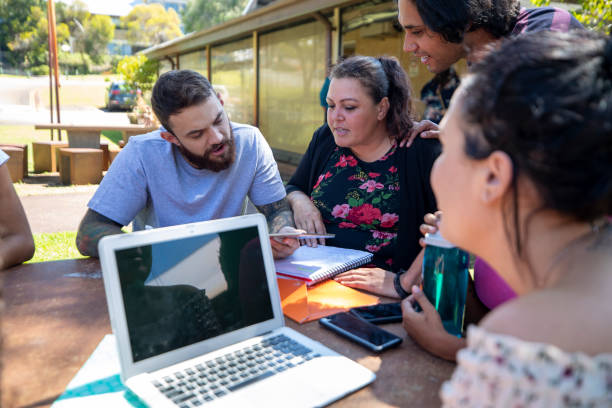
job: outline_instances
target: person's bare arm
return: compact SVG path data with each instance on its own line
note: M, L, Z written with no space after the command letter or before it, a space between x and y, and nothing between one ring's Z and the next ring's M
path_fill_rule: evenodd
M395 298L399 298L400 296L395 288L394 283L395 273L381 268L371 268L363 267L354 269L338 274L334 278L337 282L347 286L364 290L379 295ZM400 284L405 291L409 293L412 285L418 283L421 275L420 273L423 256L423 250L417 256L411 265L400 277Z
M88 209L84 217L80 223L76 239L76 244L77 248L81 254L87 256L98 257L98 243L102 237L109 235L113 235L121 233L122 226L114 221L90 209Z
M35 249L34 242L29 224L27 218L20 201L15 191L6 165L0 165L0 271L14 265L27 261L33 257Z
M278 201L255 207L266 217L268 224L269 233L288 232L294 232L296 231L292 212L286 197ZM299 246L298 240L293 238L270 238L274 258L283 258L292 254Z
M286 226L295 227L293 220L293 215L287 199L284 198L278 201L260 206L256 206L257 210L265 216L267 220L270 233L275 233L280 231L280 229Z

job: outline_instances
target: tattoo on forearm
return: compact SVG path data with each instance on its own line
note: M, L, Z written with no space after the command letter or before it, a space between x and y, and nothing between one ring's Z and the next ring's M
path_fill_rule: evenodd
M278 232L282 227L287 226L295 227L292 211L286 198L284 198L276 202L256 207L266 218L268 222L269 232Z
M121 233L121 225L94 211L88 210L80 225L76 240L76 244L78 249L81 254L95 257L99 257L98 250L98 243L101 238L108 235L112 235Z

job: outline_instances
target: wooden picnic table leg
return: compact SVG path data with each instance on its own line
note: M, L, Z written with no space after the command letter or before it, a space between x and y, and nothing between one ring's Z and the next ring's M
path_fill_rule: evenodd
M100 149L100 138L101 130L67 130L69 148L91 148Z

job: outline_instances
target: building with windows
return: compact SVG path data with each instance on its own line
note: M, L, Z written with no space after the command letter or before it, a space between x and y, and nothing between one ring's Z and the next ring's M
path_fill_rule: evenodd
M421 88L432 76L417 58L402 51L403 33L397 21L397 6L395 0L281 0L275 1L253 0L247 8L248 14L212 28L188 34L178 39L161 44L143 51L146 56L160 61L160 74L170 69L193 69L205 75L213 84L227 91L225 106L233 121L252 124L259 127L271 146L278 161L296 164L307 147L313 133L324 121L324 112L320 104L319 93L331 65L344 55L392 55L397 57L408 74L417 98ZM416 112L423 111L415 100Z
M170 9L174 9L179 15L185 8L187 4L188 0L166 0L168 1L160 0L148 0L147 3L149 4L154 3L158 3L163 5L166 10Z

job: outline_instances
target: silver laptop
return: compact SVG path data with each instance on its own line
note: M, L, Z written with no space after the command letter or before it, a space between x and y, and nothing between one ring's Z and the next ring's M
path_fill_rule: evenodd
M370 370L285 326L265 217L259 214L104 237L100 242L99 251L112 329L117 339L123 382L146 403L153 407L241 406L258 407L306 407L326 405L372 382L376 377Z

